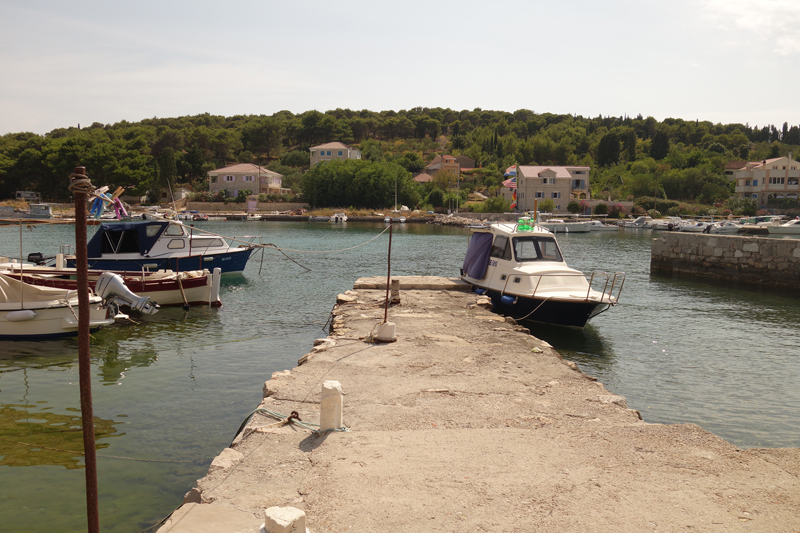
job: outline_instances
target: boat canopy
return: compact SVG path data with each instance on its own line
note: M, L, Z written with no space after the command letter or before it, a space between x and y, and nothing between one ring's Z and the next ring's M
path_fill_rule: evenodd
M461 270L468 276L474 279L482 279L487 269L493 238L493 234L486 232L475 232L471 237Z
M128 222L101 224L87 246L88 257L92 258L99 257L103 254L139 253L143 255L147 254L170 223L165 221L142 221L140 222Z

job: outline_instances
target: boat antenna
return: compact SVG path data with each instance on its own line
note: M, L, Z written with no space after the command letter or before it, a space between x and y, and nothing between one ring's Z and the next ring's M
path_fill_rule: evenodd
M173 205L173 209L175 213L176 219L178 214L178 213L175 200L171 186L170 180L168 176L165 176L165 179L168 185L168 188L170 193L170 197L172 201Z

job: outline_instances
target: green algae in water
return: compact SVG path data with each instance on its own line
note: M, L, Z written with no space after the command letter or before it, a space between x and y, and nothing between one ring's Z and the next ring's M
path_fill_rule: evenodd
M40 411L30 412L25 405L5 405L0 407L0 438L3 442L0 466L23 467L48 465L59 466L69 469L79 469L84 467L83 460L84 451L81 416ZM97 440L124 435L114 426L120 423L94 417L95 436ZM96 442L96 450L109 447L108 443Z

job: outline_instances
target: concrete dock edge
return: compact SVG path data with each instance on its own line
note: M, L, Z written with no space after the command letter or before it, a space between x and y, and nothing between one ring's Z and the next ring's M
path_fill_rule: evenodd
M363 278L336 300L330 336L319 340L294 369L278 372L265 382L261 409L188 494L185 503L158 531L162 533L259 532L267 508L290 507L304 511L307 528L313 533L351 531L407 532L434 531L569 531L616 532L625 531L800 532L800 449L742 450L693 424L666 425L647 423L626 399L609 391L515 322L491 313L489 300L468 291L459 281L443 278L400 278L400 303L389 306L388 320L396 324L396 342L367 342L371 332L383 321L386 278ZM341 384L343 430L320 434L287 418L294 410L303 423L319 423L322 385L329 380Z

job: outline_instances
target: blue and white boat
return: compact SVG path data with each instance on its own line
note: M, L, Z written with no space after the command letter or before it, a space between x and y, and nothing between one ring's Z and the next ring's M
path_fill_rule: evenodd
M168 270L175 272L220 268L222 273L242 273L255 247L252 243L242 241L238 246L233 244L234 240L205 232L197 234L197 230L178 221L164 220L148 220L100 224L87 246L89 269L129 272ZM75 257L68 257L66 266L75 267Z
M625 276L622 272L611 273L594 272L589 275L568 267L564 260L553 233L523 218L519 224L499 223L470 227L471 237L461 271L461 279L473 286L475 292L489 296L495 312L517 319L582 328L589 319L617 304Z

